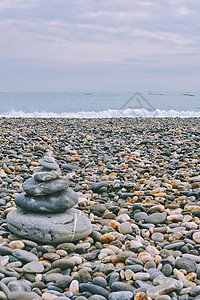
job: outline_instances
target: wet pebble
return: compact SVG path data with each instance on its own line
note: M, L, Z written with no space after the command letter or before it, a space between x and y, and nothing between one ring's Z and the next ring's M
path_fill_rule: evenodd
M136 289L132 286L126 283L122 282L114 282L113 284L112 282L111 289L113 292L120 291L127 291L134 292L135 290Z
M167 277L168 277L172 274L173 270L172 266L169 264L164 264L164 266L162 268L162 273Z
M92 282L97 285L102 287L106 288L107 284L107 281L102 277L96 277L94 278L93 278Z
M58 268L62 269L73 268L75 266L75 262L74 261L69 259L70 258L62 258L64 259L59 259L53 262L52 264L52 268Z
M90 283L81 283L80 286L80 291L85 292L83 291L88 291L92 293L92 294L96 294L106 297L104 298L108 298L108 297L110 293L108 290L100 286Z

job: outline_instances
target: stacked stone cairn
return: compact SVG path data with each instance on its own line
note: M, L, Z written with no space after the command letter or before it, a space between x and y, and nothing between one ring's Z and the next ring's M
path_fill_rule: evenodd
M15 201L19 208L11 212L7 215L8 227L10 231L25 238L42 243L56 243L74 241L81 239L91 233L91 223L87 216L80 210L73 208L78 203L78 193L74 192L69 186L69 181L65 178L61 176L61 172L58 165L53 157L49 156L45 156L39 160L40 167L35 168L32 177L24 182L23 187L24 192L23 192L16 196Z

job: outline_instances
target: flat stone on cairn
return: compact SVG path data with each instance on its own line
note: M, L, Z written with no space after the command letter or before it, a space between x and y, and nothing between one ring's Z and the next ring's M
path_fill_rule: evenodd
M40 164L42 166L47 169L54 170L59 169L59 165L58 165L53 157L45 156L43 157L45 158L43 158L38 161Z
M80 210L73 208L78 202L78 193L74 192L69 186L69 181L65 178L60 176L61 172L58 165L53 157L46 156L38 161L42 167L36 168L32 178L25 181L23 185L24 192L16 196L15 201L19 208L7 214L8 227L11 232L26 238L42 243L59 243L79 240L90 234L91 230L91 223L87 216Z

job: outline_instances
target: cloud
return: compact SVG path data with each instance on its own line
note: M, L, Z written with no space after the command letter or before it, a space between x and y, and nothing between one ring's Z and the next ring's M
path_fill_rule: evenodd
M118 22L124 21L128 22L126 21L139 20L149 20L152 16L151 12L139 10L137 11L119 11L115 10L111 12L101 10L96 12L91 12L86 15L86 17L91 18L95 18L95 19L99 18L106 20L114 20Z
M34 0L27 0L29 1L25 0L1 0L0 5L0 10L10 9L23 8L32 7L37 4L35 3L38 1Z
M198 60L200 43L199 32L199 19L200 3L194 0L153 0L149 1L129 0L73 0L0 0L0 34L1 38L0 59L7 58L11 61L15 60L22 64L26 61L26 65L41 65L41 61L45 62L45 67L54 67L58 64L60 68L69 66L88 65L98 65L105 64L110 67L119 65L128 68L133 67L137 70L152 70L156 67L163 71L175 68L181 68L198 65Z
M152 31L141 29L131 29L124 27L114 28L116 27L109 27L99 24L82 24L78 23L74 24L55 21L41 20L40 22L26 21L24 25L24 20L7 20L7 22L1 22L0 26L7 28L2 37L6 41L0 49L0 56L24 58L23 57L39 59L60 60L68 61L70 63L100 63L104 62L111 63L128 63L130 58L130 63L137 63L139 60L146 59L154 55L162 57L176 53L178 46L185 46L179 51L185 51L189 48L184 48L192 43L191 37L186 37L181 34L171 33L159 31ZM86 39L87 34L89 35Z

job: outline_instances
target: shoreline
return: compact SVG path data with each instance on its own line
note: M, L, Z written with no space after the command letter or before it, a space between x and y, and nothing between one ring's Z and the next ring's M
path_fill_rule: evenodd
M173 120L178 119L182 120L195 119L199 120L200 118L200 116L191 116L187 117L183 116L184 117L177 116L171 117L173 116L162 116L152 117L136 116L138 117L133 116L107 117L31 117L10 117L2 116L1 115L0 120L6 120L4 119L11 120L16 120L20 119L25 120L32 120L36 119L41 120L49 120L47 119L54 120L97 120L108 120L112 119L117 120L124 120L128 119L132 120L136 119L143 120L163 120L161 119L168 120Z
M0 222L0 283L2 298L19 300L22 294L29 299L59 299L58 295L67 300L102 299L117 300L122 298L142 300L155 299L161 300L180 299L195 299L200 293L200 175L200 137L199 133L200 118L127 118L87 119L45 118L0 118L0 207L1 211ZM81 194L76 208L84 212L92 222L92 233L84 239L76 242L56 245L46 245L21 238L12 234L7 227L6 215L15 208L15 196L22 191L22 183L32 176L34 168L38 166L38 160L50 151L62 170L62 175L69 180L70 187ZM31 260L31 253L37 256L39 265L44 267L43 271L28 270L23 256L15 258L14 249L24 250ZM64 258L66 266L62 267ZM10 283L9 278L15 276Z

